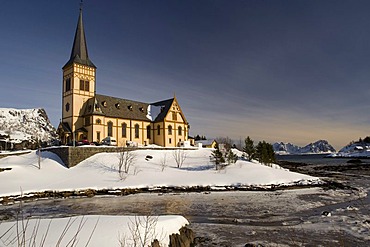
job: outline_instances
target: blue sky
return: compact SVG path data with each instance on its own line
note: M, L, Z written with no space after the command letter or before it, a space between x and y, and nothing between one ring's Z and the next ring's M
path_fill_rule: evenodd
M245 0L157 0L106 1L84 0L83 15L90 60L97 66L97 93L140 101L153 102L173 97L175 92L190 125L192 135L200 134L211 137L228 136L234 139L244 138L248 135L257 140L292 142L301 146L319 139L326 139L338 148L353 140L370 134L370 107L367 103L370 95L370 1L288 0L253 1ZM61 99L62 67L69 59L79 11L79 0L52 1L2 0L0 4L0 28L1 32L0 51L1 62L0 71L0 107L27 108L44 107L56 127L61 117Z

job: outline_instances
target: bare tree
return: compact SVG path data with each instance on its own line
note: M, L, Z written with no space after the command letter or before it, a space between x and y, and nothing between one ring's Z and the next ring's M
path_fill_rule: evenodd
M162 173L167 165L167 153L164 153L161 158L160 160L160 164L162 169Z
M121 247L127 246L138 247L144 247L151 246L151 244L155 239L161 241L165 238L163 231L163 229L161 233L157 233L158 216L146 215L148 216L136 216L128 223L129 235L130 236L124 235L120 237L119 242Z
M177 165L177 168L181 168L187 156L186 152L182 149L177 149L173 151L173 156Z
M119 156L118 167L118 171L120 178L121 179L125 179L127 175L129 172L131 166L133 166L136 158L136 156L134 152L133 153L134 149L130 148L119 148L118 151Z

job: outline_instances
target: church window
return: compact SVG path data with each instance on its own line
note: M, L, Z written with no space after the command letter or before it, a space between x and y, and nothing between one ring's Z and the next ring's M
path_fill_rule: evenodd
M177 121L177 113L176 112L172 112L172 120Z
M100 142L100 137L101 139L100 134L102 132L98 131L97 131L97 142Z
M127 131L126 133L127 129L127 125L128 124L124 123L122 125L122 137L125 138L127 137Z
M68 102L65 106L66 113L67 112L68 112L70 108L70 104Z
M170 124L168 127L168 135L172 135L172 127Z
M151 126L149 126L151 125L147 126L146 131L147 129L147 139L151 139Z
M180 125L178 128L178 135L181 136L182 134L182 127Z
M72 79L68 78L66 80L66 85L65 92L67 92L71 90L71 80Z
M108 124L108 136L112 137L113 135L113 122L109 121Z
M89 91L89 85L90 85L89 81L80 80L80 90L83 91Z
M169 143L170 145L172 141L170 137L169 139Z
M157 135L160 135L160 125L157 125Z
M101 124L101 119L97 119L96 122L96 124Z
M139 124L136 124L135 127L135 138L139 138Z
M85 81L84 84L84 88L85 86L84 90L86 91L90 91L89 88L90 88L90 84L89 81Z

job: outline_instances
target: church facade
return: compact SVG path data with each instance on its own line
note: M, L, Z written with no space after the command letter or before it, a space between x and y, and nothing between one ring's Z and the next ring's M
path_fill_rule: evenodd
M79 141L86 140L100 143L104 138L109 137L115 138L119 146L134 145L142 146L153 144L165 147L175 147L188 140L189 129L189 125L179 104L176 97L152 103L141 102L113 97L104 95L96 94L96 67L89 58L86 41L82 17L82 10L80 9L79 17L70 58L63 68L62 107L62 118L58 127L58 131L62 144L67 144L73 141Z

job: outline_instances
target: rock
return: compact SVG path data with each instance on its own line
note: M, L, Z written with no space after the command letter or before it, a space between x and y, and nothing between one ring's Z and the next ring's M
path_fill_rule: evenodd
M330 217L331 215L331 213L327 211L323 211L321 215L324 216Z
M188 229L187 227L183 227L179 230L180 232L180 234L174 234L170 235L170 242L169 247L192 247L194 243L195 234L194 233L191 229Z
M156 238L151 244L151 247L161 247L159 242Z
M243 246L245 247L265 247L261 244L257 243L248 243Z

